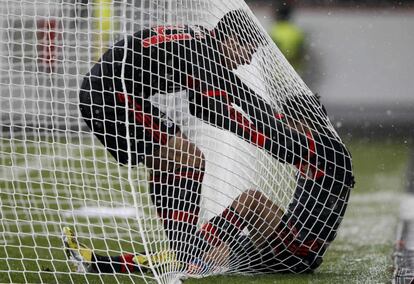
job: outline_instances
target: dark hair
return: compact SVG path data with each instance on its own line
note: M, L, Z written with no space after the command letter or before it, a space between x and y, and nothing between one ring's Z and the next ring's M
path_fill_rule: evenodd
M219 41L223 41L230 37L235 38L239 43L243 45L248 44L252 45L256 47L259 45L261 39L263 38L262 33L256 23L246 11L241 9L236 9L238 10L233 10L225 14L220 20L215 27L213 31L216 37Z

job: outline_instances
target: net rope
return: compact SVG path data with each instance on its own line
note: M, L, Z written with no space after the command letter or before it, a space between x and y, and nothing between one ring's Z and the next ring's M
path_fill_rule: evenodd
M3 0L0 10L0 190L0 282L118 282L133 281L173 283L187 277L203 277L216 274L299 273L313 271L321 265L326 250L335 237L345 212L353 182L351 157L329 120L325 108L288 63L244 1L172 0L141 1L135 0ZM85 244L92 253L92 259L85 261L68 260L61 237L65 227L71 227L78 241Z

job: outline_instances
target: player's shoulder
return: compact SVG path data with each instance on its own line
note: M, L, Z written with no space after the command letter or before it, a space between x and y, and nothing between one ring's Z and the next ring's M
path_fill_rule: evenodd
M162 36L176 40L182 39L181 36L184 36L185 39L202 39L207 37L210 33L208 29L202 26L198 25L162 25L160 26L155 26L144 32L141 36L145 39L145 34L150 34L151 36L155 35Z
M141 44L144 49L150 47L159 47L162 49L168 49L172 48L176 50L175 46L180 47L177 49L182 49L188 47L191 49L198 45L191 44L194 42L200 42L205 40L209 35L209 30L201 26L183 25L162 25L160 26L155 26L146 31L142 31L139 35L140 41L141 39Z
M156 46L163 43L174 42L186 41L193 40L202 40L207 38L211 36L210 31L206 28L202 26L198 25L158 25L136 31L131 35L127 37L128 44L135 42L134 46L141 46L141 43L143 47L152 46ZM115 48L124 46L124 39L122 39L113 45Z
M174 25L163 25L151 26L153 27L146 29L150 31L163 34L188 33L195 34L201 36L205 35L209 33L209 31L207 28L200 25L191 25L187 24L185 25L178 24Z
M190 25L186 27L188 28L188 30L193 34L195 38L199 39L209 37L211 36L211 31L205 27L200 25Z

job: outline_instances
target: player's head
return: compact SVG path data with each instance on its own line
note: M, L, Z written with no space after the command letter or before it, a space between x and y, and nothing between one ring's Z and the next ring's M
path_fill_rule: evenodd
M249 16L247 12L241 9L233 10L227 13L222 17L213 30L215 36L219 43L220 52L225 56L225 64L231 69L236 69L238 65L249 64L255 51L256 51L262 39L262 34L259 28L253 19Z

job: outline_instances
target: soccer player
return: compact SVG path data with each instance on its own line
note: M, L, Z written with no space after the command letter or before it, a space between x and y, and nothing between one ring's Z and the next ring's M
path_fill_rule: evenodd
M308 152L302 160L294 166L298 168L297 182L293 197L285 213L261 192L254 189L245 191L225 210L202 227L198 234L208 241L210 246L203 260L207 263L211 262L223 263L223 259L228 258L230 270L253 273L286 272L300 273L311 272L317 268L322 262L322 257L329 245L334 239L345 212L351 188L355 185L350 154L341 141L326 123L326 112L316 96L289 97L284 104L284 113L280 117L295 131L302 133L310 138ZM242 232L244 228L248 228L249 237L244 236Z
M125 40L120 41L102 55L98 63L94 65L83 81L79 92L81 114L87 125L112 155L118 163L133 166L142 163L151 170L149 188L152 200L163 223L172 250L180 261L186 262L189 257L198 254L194 239L198 221L201 185L203 180L205 164L203 153L191 142L185 136L177 125L151 103L151 96L158 94L173 94L187 89L191 98L193 115L196 107L206 108L204 96L208 98L208 103L216 101L214 96L225 95L226 90L223 84L227 79L235 77L231 70L249 62L256 47L249 42L259 30L244 10L235 10L226 14L211 31L198 26L159 26L137 32ZM100 263L106 261L132 263L132 255L109 258L87 253L87 260ZM123 265L99 265L99 270L104 272L126 270ZM227 127L212 118L211 123L215 123L220 127ZM72 234L71 230L66 230L67 240ZM217 100L221 107L226 105ZM217 111L212 106L210 111Z
M152 170L149 185L152 200L163 223L172 250L180 262L188 263L204 256L209 250L206 239L197 228L201 188L205 165L203 153L185 137L178 126L151 104L150 97L158 93L171 94L187 89L190 100L190 112L206 122L234 133L243 139L266 151L282 162L295 165L303 171L303 167L317 175L335 165L326 158L320 166L318 158L325 150L324 137L312 137L294 129L276 113L273 108L244 84L233 72L238 66L250 63L253 54L264 39L256 25L243 10L235 10L226 14L211 32L199 27L160 26L140 31L116 44L106 52L85 77L80 89L80 111L87 125L120 164L136 165L141 162ZM98 255L77 242L75 235L69 228L64 228L64 238L68 254L88 270L98 272L128 272L141 271L139 258L131 254L111 257ZM337 142L332 150L346 156L344 148ZM348 172L344 159L337 161L335 155L335 161ZM306 166L301 165L303 160L308 161Z

